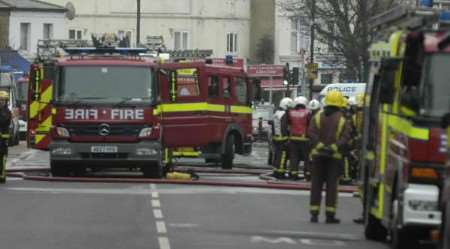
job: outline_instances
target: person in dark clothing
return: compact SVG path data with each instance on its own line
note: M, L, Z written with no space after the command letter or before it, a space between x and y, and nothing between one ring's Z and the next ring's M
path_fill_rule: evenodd
M316 114L311 121L308 130L308 135L310 139L312 147L311 155L313 159L313 163L311 175L311 193L310 204L311 222L317 223L320 210L323 184L326 183L326 223L340 223L340 219L335 218L338 194L337 190L340 173L340 167L342 159L342 148L349 142L351 130L350 125L340 110L345 104L344 98L340 92L336 91L330 91L325 98L325 105L324 110Z
M6 159L8 152L9 129L11 120L11 113L8 107L9 94L5 91L0 91L0 183L4 183L6 180Z

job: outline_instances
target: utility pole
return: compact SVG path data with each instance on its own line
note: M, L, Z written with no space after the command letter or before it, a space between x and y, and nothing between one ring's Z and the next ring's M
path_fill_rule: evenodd
M140 32L141 26L140 28L141 20L141 0L137 0L137 15L136 32L136 47L139 47L140 43Z
M311 9L311 21L310 40L310 64L312 65L314 62L314 53L315 33L315 23L316 1L314 0L312 0L311 3L312 4ZM311 99L313 95L313 89L314 79L311 78L309 84L309 98Z

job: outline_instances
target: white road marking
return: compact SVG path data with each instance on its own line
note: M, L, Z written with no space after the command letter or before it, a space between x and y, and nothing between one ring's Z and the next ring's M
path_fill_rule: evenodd
M254 243L260 243L279 244L287 244L296 245L297 243L296 241L291 238L287 237L269 238L261 236L252 236L251 238L251 242Z
M152 192L151 195L153 199L155 199L159 198L159 193L157 192Z
M7 183L9 181L23 181L23 178L15 177L7 177L7 181L6 179Z
M330 240L325 240L307 239L300 239L299 242L305 245L315 246L326 247L342 247L346 246L346 243L342 242L344 241Z
M163 215L161 209L153 209L153 212L155 219L163 219Z
M150 189L152 190L156 190L156 185L154 184L150 184Z
M165 234L167 233L167 229L164 221L157 221L156 224L156 226L158 234Z
M161 206L161 204L159 200L151 200L152 207L156 208L160 208Z
M199 227L199 225L198 224L186 223L170 223L169 225L170 227L179 228L190 228Z
M171 249L169 241L170 240L166 237L160 237L158 238L160 249Z

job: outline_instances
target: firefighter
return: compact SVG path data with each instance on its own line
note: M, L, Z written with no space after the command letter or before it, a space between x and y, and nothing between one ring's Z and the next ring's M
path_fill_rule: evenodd
M352 152L354 148L354 140L356 137L356 127L354 121L354 112L356 104L356 97L353 96L348 99L344 98L345 102L343 109L344 116L350 124L351 130L351 138L347 144L343 146L342 176L341 180L341 184L351 184L353 179L352 175Z
M5 91L0 91L0 158L0 183L4 183L6 180L6 159L8 151L9 130L11 119L11 113L8 107L9 94Z
M337 200L337 190L340 170L339 169L342 159L342 150L345 144L347 144L350 138L350 126L345 118L341 108L346 104L343 95L337 91L330 91L325 97L324 101L325 105L324 110L316 114L311 120L308 130L308 135L311 141L312 148L311 155L313 159L313 163L311 175L312 180L311 187L310 209L311 217L311 222L317 223L320 211L321 195L323 184L326 183L326 223L340 223L340 220L335 217Z
M308 146L307 129L311 115L310 111L307 109L308 99L302 96L298 96L294 101L295 107L288 111L288 120L290 136L289 137L289 177L293 180L298 180L299 178L298 174L299 162L300 160L304 162L303 170L304 172L304 176L306 177L308 170L307 162L309 161L308 156Z
M313 99L309 102L308 107L309 111L310 110L312 116L314 116L320 109L321 105L319 101L315 99Z
M287 147L286 149L288 138L288 129L287 116L286 114L288 110L292 105L293 102L292 99L285 97L280 102L279 107L274 114L273 122L271 122L272 126L272 141L274 153L273 162L274 169L273 170L273 176L278 179L284 178L286 171L285 167L287 158Z

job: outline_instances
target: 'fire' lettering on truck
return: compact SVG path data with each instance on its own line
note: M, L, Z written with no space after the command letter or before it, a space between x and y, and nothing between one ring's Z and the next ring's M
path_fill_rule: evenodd
M143 109L135 109L137 110L129 109L113 109L111 112L111 119L116 120L143 120L144 118L144 113Z
M64 116L66 120L96 120L100 119L121 120L144 120L144 109L73 109L67 108L69 109L65 109L65 116Z
M90 120L90 119L94 120L98 119L98 110L94 109L65 109L65 119L70 120Z

